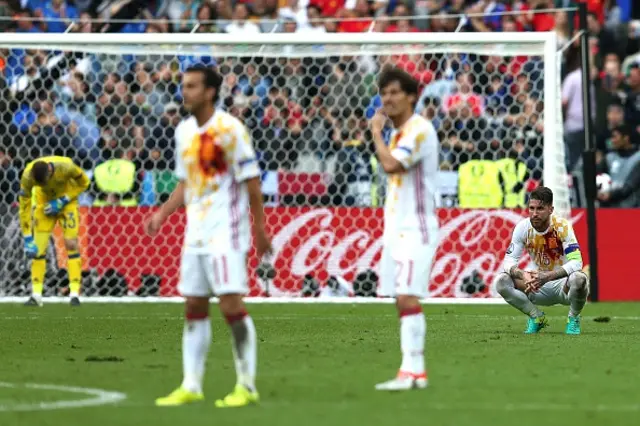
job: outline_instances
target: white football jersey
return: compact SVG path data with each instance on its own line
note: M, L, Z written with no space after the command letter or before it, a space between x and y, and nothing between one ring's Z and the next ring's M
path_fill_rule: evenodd
M242 183L246 180L260 176L260 171L255 153L246 128L239 120L224 111L216 110L214 114L204 126L199 127L194 116L182 121L176 129L176 176L186 184L185 203L187 214L187 225L185 237L185 251L203 253L232 249L242 251L248 250L250 245L250 223L248 190Z
M389 146L392 156L402 163L406 171L390 175L388 179L385 206L385 244L412 242L424 245L437 243L438 221L435 210L435 196L437 185L439 142L436 131L432 123L416 113L402 127L392 132Z
M569 274L582 268L582 258L579 245L572 226L568 220L552 215L549 228L543 232L536 231L529 218L521 220L514 228L512 239L505 256L504 268L507 273L513 265L518 265L525 248L533 262L540 271L551 271L559 267L564 267Z

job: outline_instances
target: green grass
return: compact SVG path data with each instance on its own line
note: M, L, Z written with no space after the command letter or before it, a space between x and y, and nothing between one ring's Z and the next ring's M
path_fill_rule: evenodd
M68 392L22 388L23 383L33 383L94 388L127 393L127 399L114 405L43 411L0 411L0 426L35 425L160 425L256 425L265 426L402 425L494 425L582 425L614 426L638 424L640 405L637 379L640 348L640 323L637 304L603 304L586 306L582 337L564 336L566 308L547 309L552 325L537 336L524 336L525 318L507 306L425 306L428 319L427 355L430 384L428 390L397 394L375 393L373 384L393 377L399 364L398 322L391 305L249 305L259 333L259 387L262 405L238 410L220 410L213 407L213 401L230 390L235 380L228 329L217 313L213 315L214 341L210 351L205 387L206 402L186 407L157 409L152 404L154 399L171 391L181 382L181 357L182 307L178 305L104 305L86 304L76 310L64 305L46 305L41 310L0 304L0 382L21 385L13 388L0 385L0 407L6 410L26 404L88 397ZM593 316L611 316L610 323L593 322ZM114 357L111 361L86 361L90 358Z

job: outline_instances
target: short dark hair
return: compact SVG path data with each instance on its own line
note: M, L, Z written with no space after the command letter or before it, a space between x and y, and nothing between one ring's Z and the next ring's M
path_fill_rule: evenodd
M552 190L547 187L543 186L539 186L531 192L530 196L530 200L536 200L540 201L544 205L553 205L553 194Z
M213 100L213 104L215 105L219 98L220 89L222 84L223 80L222 76L214 69L206 66L202 64L196 64L186 69L185 73L200 73L203 77L203 81L205 88L215 88L215 94Z
M398 82L402 91L409 95L415 95L417 102L418 90L418 82L408 72L396 67L391 67L383 71L379 77L378 82L378 87L380 92L385 88L394 82Z
M611 130L612 134L613 132L617 132L620 133L623 137L625 136L629 136L631 135L631 131L629 127L628 126L624 124L619 124L621 125L616 126L612 129Z
M44 185L47 181L49 177L49 163L42 161L36 161L32 167L31 172L31 176L38 185Z

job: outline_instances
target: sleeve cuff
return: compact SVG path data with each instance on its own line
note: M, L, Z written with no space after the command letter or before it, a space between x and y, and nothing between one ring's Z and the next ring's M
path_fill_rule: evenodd
M391 153L392 156L403 165L404 168L407 169L411 166L411 150L405 147L399 147L394 149Z

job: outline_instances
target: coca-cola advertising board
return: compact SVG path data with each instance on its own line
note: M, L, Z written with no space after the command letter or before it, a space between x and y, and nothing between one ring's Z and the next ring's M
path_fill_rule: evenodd
M346 207L342 208L269 207L265 209L268 231L272 237L277 276L270 285L270 296L297 296L305 275L311 274L322 284L332 275L340 276L351 282L358 272L368 269L376 270L382 249L383 209ZM139 288L142 274L156 274L162 277L160 294L167 296L177 295L176 289L185 220L184 212L176 213L168 220L159 236L151 238L144 234L142 223L151 210L147 208L93 207L83 210L82 244L85 268L94 268L100 273L113 268L125 276L131 289ZM440 209L438 213L440 224L439 245L428 282L430 297L496 297L492 282L501 267L513 227L527 212L511 210L484 210ZM634 250L640 231L616 229L626 223L639 223L640 210L599 210L599 247L607 247L606 251L600 250L600 300L640 300L640 292L621 282L625 265L632 265ZM576 208L571 219L585 260L588 265L586 211ZM487 286L486 290L471 296L461 291L460 284L476 270ZM252 273L259 262L254 253L250 253L250 296L265 295L264 284ZM526 267L529 261L525 254L521 264Z

